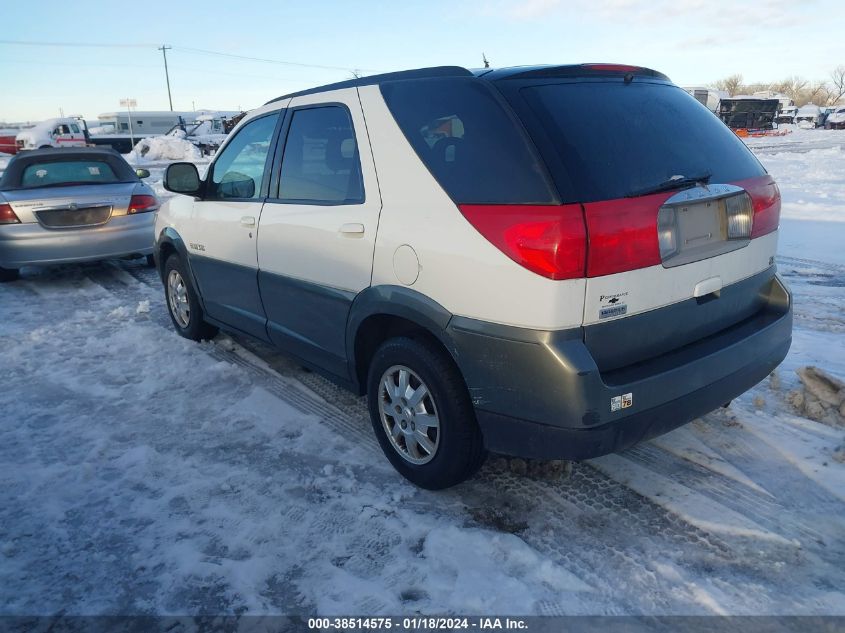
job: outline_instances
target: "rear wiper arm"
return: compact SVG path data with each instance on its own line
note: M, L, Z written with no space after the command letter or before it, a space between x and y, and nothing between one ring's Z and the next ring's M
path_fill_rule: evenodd
M695 176L674 176L668 180L653 186L633 191L627 194L626 197L636 197L640 196L685 188L699 184L707 184L712 176L710 172Z

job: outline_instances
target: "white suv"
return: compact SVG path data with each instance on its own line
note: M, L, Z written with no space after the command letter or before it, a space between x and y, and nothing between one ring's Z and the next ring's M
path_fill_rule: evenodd
M487 450L526 457L582 459L615 451L667 431L723 405L764 378L783 360L791 343L792 299L774 269L781 196L773 180L737 137L696 100L659 73L638 67L596 64L471 71L455 67L424 69L363 78L283 96L250 113L229 136L202 181L192 163L170 165L164 187L179 194L158 212L156 254L173 323L180 334L194 340L213 336L219 326L273 343L309 367L361 394L367 394L373 427L390 462L412 482L431 489L455 485L477 470Z

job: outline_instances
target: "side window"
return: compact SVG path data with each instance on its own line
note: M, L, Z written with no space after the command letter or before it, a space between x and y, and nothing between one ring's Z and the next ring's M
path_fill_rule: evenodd
M223 150L213 165L211 178L207 186L206 199L258 199L261 194L261 185L264 174L266 161L278 117L278 113L253 120L246 124Z
M294 111L285 145L280 177L279 198L290 202L339 204L344 203L351 204L363 202L364 196L362 176L355 135L350 115L345 108L338 106L325 106Z
M80 128L75 124L71 124L70 127L73 133L80 133Z

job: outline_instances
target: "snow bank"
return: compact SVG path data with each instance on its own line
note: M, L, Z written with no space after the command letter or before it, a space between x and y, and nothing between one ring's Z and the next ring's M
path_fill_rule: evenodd
M125 155L126 160L131 164L141 164L154 161L193 161L201 159L201 153L199 149L188 141L177 136L157 136L143 139L136 144L131 153Z
M845 426L845 383L820 369L812 366L806 366L795 370L801 382L801 387L789 393L787 399L798 413L813 420L837 426Z

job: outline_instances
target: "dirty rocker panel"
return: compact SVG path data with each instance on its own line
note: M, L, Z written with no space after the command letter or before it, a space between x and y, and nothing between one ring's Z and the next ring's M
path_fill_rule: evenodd
M271 341L281 348L343 379L348 378L345 350L345 338L347 318L356 293L259 270L258 283L267 318L267 333Z
M265 327L266 319L259 295L255 268L188 253L192 271L198 284L199 293L202 297L205 311L208 317L263 340L268 340Z

